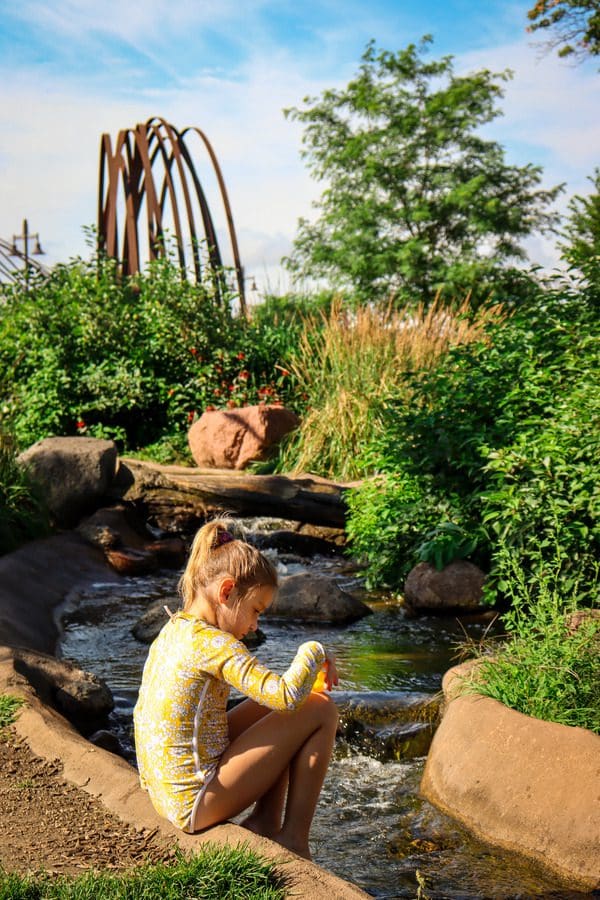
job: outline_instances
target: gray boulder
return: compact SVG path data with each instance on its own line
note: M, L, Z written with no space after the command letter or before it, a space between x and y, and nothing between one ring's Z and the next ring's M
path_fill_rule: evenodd
M417 612L443 612L469 611L478 609L482 603L483 587L486 575L476 566L467 560L456 560L439 572L430 563L422 562L413 568L406 578L404 589L404 598L407 610Z
M26 649L13 649L15 670L26 677L42 700L66 715L72 721L79 723L103 719L115 707L111 692L103 680L91 673L85 671L69 660L55 658L46 654Z
M112 481L118 468L118 455L116 446L113 441L82 437L51 437L39 441L18 456L19 462L26 467L32 478L40 487L53 519L58 526L69 528L75 525L83 515L96 509Z
M297 619L307 622L345 624L355 621L372 613L371 609L363 602L342 589L334 580L326 576L307 573L301 573L281 578L278 595L274 604L264 615L270 617Z

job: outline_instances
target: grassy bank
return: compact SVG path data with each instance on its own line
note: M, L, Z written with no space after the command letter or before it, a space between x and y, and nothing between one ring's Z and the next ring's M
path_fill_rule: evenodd
M145 865L125 874L112 874L104 872L89 872L77 877L21 876L0 871L0 900L125 900L146 900L159 897L163 900L226 900L284 900L285 890L281 878L277 874L273 863L265 861L245 846L233 847L206 845L193 856L182 856L173 864Z

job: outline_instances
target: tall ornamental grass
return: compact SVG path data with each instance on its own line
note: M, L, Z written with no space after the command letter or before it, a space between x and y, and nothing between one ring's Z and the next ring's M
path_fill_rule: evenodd
M349 480L369 473L369 465L364 456L365 440L371 441L381 429L383 405L389 394L411 396L407 381L413 373L428 369L451 347L482 338L486 323L503 315L499 306L472 311L468 300L453 309L437 300L433 305L401 310L369 306L350 309L337 300L328 313L306 317L297 350L290 364L299 392L305 396L310 404L304 413L301 426L287 443L280 456L278 466L280 471L307 471L324 476Z

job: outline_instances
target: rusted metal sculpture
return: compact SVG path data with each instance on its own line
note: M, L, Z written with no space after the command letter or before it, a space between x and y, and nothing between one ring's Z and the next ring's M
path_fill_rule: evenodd
M245 314L244 278L230 204L221 170L212 146L203 131L193 126L180 131L160 117L153 117L145 123L119 132L114 148L109 134L101 135L98 206L98 231L100 248L110 256L119 259L124 275L139 272L144 260L142 211L145 206L147 237L147 259L151 261L164 254L166 237L174 239L177 256L184 278L192 271L197 282L201 281L205 264L214 277L219 297L223 300L225 292L222 257L213 220L204 189L197 174L188 145L190 135L197 135L208 154L216 179L226 218L241 309ZM120 227L118 210L122 207L123 220ZM202 224L200 232L196 221Z

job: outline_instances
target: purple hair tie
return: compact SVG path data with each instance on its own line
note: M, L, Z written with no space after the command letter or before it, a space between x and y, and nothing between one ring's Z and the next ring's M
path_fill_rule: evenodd
M216 546L218 547L223 545L234 540L234 537L227 531L218 531L216 539Z

